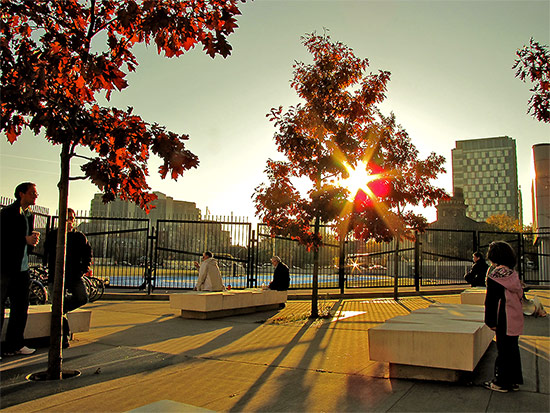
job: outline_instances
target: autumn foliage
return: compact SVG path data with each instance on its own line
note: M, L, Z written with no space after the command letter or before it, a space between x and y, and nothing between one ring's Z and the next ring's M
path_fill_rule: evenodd
M303 37L303 44L313 56L313 64L297 62L294 66L294 77L291 84L301 99L300 103L285 110L281 107L272 109L268 116L276 128L274 139L278 149L284 156L284 160L268 160L266 170L268 182L257 187L254 196L257 213L272 229L273 234L287 235L316 250L322 241L313 224L317 217L322 223L336 225L342 237L351 232L359 239L387 240L405 235L408 228L423 229L427 220L408 208L415 205L432 206L446 193L431 183L443 170L444 158L433 153L422 160L406 131L398 124L394 115L383 115L378 106L384 101L390 74L387 70L368 74L369 60L356 57L351 49L325 35L310 34ZM351 173L346 165L363 170L376 177L355 195L341 184ZM309 185L307 190L301 187L305 180Z
M547 46L542 45L531 38L528 46L525 46L516 53L518 57L513 66L516 71L516 77L523 81L529 80L533 85L529 92L533 93L528 102L528 114L530 114L539 121L550 123L550 53Z
M105 202L118 196L134 201L143 207L155 197L146 183L147 161L152 153L164 160L159 170L160 176L178 178L184 171L198 166L198 158L184 147L189 136L168 131L161 125L146 122L130 108L120 109L98 105L97 99L99 95L109 99L113 91L120 91L128 86L126 74L136 70L138 63L132 49L138 43L154 45L159 53L169 57L175 57L198 45L210 56L228 56L232 50L226 38L237 28L238 0L141 1L125 0L2 0L1 43L1 129L12 144L27 127L37 134L42 132L52 144L70 143L70 156L75 156L78 145L88 148L95 154L82 168L85 177L91 179L103 192Z

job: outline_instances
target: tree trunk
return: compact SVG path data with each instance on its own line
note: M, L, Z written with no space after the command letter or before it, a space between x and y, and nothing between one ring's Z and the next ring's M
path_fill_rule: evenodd
M314 248L314 262L312 282L312 306L310 318L318 318L319 315L318 310L318 284L319 262L319 248ZM315 219L315 223L314 230L315 236L319 236L320 226L320 218L317 216Z
M64 293L64 281L66 246L66 224L68 201L70 162L69 147L69 143L64 143L62 147L61 158L61 173L60 180L58 184L59 192L59 215L56 250L56 261L53 292L52 297L52 308L50 334L50 344L48 358L48 366L47 375L50 380L62 380L62 328Z
M394 256L394 300L397 301L398 299L398 290L399 268L399 254L400 240L399 236L396 236L396 248Z

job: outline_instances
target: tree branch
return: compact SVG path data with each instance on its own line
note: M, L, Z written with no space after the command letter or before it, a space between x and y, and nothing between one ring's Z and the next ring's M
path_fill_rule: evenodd
M90 161L92 161L96 158L92 158L81 155L79 155L75 153L74 152L73 157L84 159Z

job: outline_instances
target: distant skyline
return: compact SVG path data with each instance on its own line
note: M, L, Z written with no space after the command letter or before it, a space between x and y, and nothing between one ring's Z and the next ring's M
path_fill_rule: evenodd
M151 188L179 200L195 202L202 212L207 208L213 215L255 216L251 197L255 188L266 179L263 173L267 158L280 158L273 141L275 129L265 116L273 107L294 105L300 102L290 84L294 61L312 62L311 57L301 43L300 37L307 33L328 31L331 38L352 48L357 57L370 59L370 71L386 70L392 72L387 97L381 108L386 113L393 111L423 157L433 151L445 157L447 173L437 180L437 184L452 194L451 152L457 140L504 136L517 140L518 180L522 190L524 224L531 223L531 149L534 144L550 142L550 127L526 114L530 84L516 79L512 68L517 50L527 44L530 37L545 45L550 45L550 4L549 0L525 1L374 1L257 0L240 5L239 28L229 38L233 51L231 57L211 59L200 50L194 50L177 59L158 56L154 45L135 48L139 65L136 72L126 76L130 86L121 93L114 93L107 105L122 108L130 106L147 121L158 123L177 133L189 134L188 148L200 158L199 168L187 172L177 181L160 179L158 173L159 159L150 161L148 182ZM28 180L36 182L40 195L37 204L58 210L59 148L28 131L12 146L3 133L0 142L0 195L12 197L16 184ZM71 181L69 206L78 210L89 209L91 200L98 189L88 181ZM80 159L72 162L72 175L79 175ZM435 207L424 212L430 222L435 220Z

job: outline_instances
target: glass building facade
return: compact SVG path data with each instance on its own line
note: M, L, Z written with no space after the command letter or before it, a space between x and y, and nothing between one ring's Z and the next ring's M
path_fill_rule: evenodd
M508 136L487 138L456 141L456 146L452 151L453 191L456 192L458 187L462 189L467 206L467 216L477 221L484 221L492 215L505 214L516 219L520 219L519 206L516 147L516 141Z

